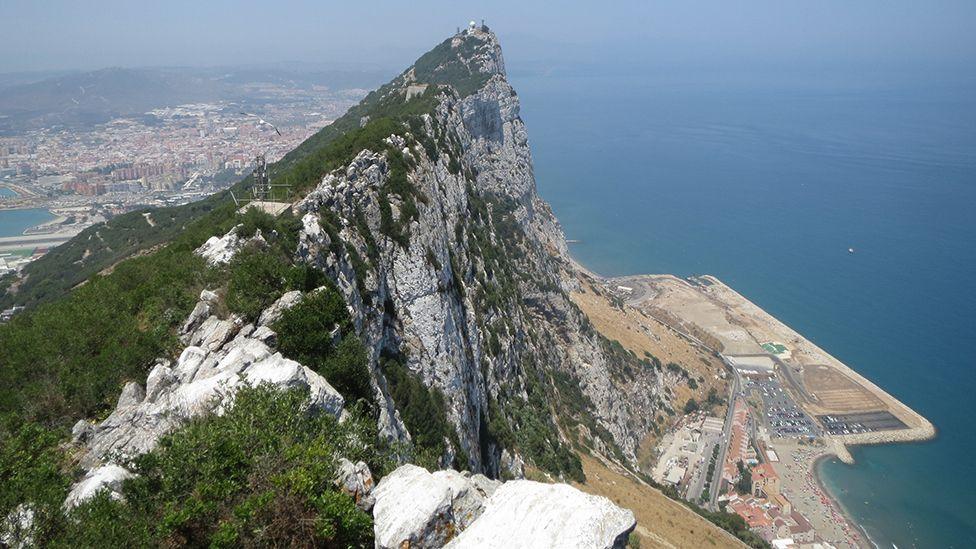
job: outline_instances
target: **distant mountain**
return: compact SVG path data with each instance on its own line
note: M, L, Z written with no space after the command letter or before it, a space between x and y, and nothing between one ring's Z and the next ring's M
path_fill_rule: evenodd
M20 71L16 72L0 73L0 90L14 86L24 85L81 71L55 70L46 70L44 71Z
M75 128L105 122L116 117L140 114L155 108L193 102L247 99L247 83L267 83L298 88L318 86L340 89L373 87L385 77L377 71L317 71L306 73L288 70L244 68L158 68L139 69L109 68L95 71L63 74L31 82L28 74L13 74L7 80L13 84L3 87L4 78L0 78L0 135L9 135L44 127L64 127Z

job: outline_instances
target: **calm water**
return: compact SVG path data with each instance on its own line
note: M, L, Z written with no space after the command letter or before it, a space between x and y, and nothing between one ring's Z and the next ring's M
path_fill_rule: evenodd
M748 75L740 78L683 79L678 77L514 77L532 144L541 194L552 204L569 238L582 240L571 249L584 264L608 276L636 273L714 274L933 421L940 432L935 442L855 449L856 466L824 463L825 482L882 547L976 547L976 396L973 350L976 346L976 215L976 85L868 79L799 81Z
M0 237L17 236L21 235L24 230L32 226L54 219L54 216L46 209L38 208L36 209L10 210L0 210Z

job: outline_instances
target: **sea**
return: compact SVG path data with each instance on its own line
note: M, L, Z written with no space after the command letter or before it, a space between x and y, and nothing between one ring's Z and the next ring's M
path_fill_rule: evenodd
M976 203L976 80L949 75L681 73L649 70L581 76L570 71L510 75L520 98L534 158L538 188L562 222L573 255L587 267L609 276L644 273L713 274L932 421L939 431L935 441L854 448L855 466L827 460L819 469L824 484L879 547L976 547Z
M26 228L55 219L49 210L42 208L34 208L30 209L6 210L0 210L0 237L20 236Z

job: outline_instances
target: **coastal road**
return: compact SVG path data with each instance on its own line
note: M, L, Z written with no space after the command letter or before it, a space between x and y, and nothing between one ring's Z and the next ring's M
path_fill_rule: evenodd
M734 404L740 389L740 383L738 375L734 368L730 367L733 379L731 386L726 417L721 439L719 441L719 451L713 476L711 480L709 501L707 507L711 510L717 510L717 501L720 491L723 466L725 461L731 436L731 432L734 412Z

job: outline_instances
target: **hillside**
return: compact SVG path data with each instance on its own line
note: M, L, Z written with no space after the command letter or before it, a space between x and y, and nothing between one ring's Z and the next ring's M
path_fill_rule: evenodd
M141 223L138 212L89 229L28 270L6 299L34 306L0 329L0 514L19 537L54 545L80 540L104 545L267 544L363 545L411 540L412 546L440 546L454 538L474 540L512 510L503 503L539 497L540 509L557 508L562 493L592 512L592 531L583 532L619 547L634 528L632 516L603 499L590 499L559 484L547 487L520 480L528 467L550 482L583 482L601 494L607 487L586 477L593 456L639 478L638 457L660 414L676 409L672 399L685 379L667 375L655 361L603 336L569 296L580 288L559 224L536 190L527 135L496 36L485 28L472 28L449 38L271 168L274 181L289 184L298 198L288 213L276 219L253 210L239 215L224 193L195 205L151 212L156 226ZM405 533L389 525L397 486L430 488L447 477L455 495L479 493L477 510L431 508L451 520ZM709 539L731 541L709 523L669 500L666 514ZM350 491L337 490L331 480L348 468L383 479L371 495L373 476ZM403 463L484 474L430 476ZM638 524L653 533L657 514L640 510ZM645 485L654 495L628 502L665 501L660 493Z
M24 74L0 75L0 135L18 135L26 131L47 128L85 128L121 117L143 117L148 110L190 103L227 101L245 105L263 99L260 87L267 84L296 89L326 86L334 90L371 87L384 79L379 71L314 70L302 72L277 68L245 67L173 68L109 68L92 71L57 74L46 78Z

